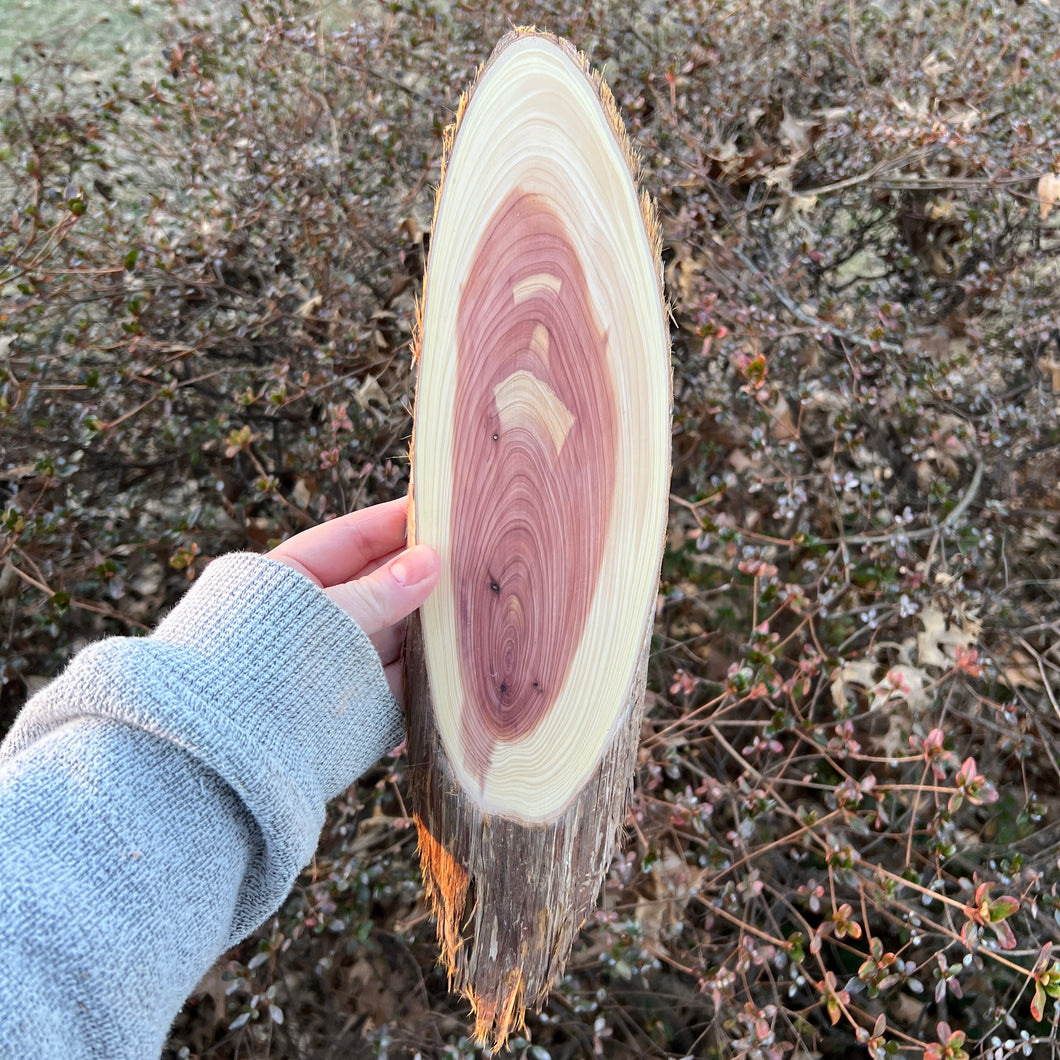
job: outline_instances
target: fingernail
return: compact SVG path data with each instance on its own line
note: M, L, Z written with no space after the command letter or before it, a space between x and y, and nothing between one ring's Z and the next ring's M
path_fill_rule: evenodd
M407 563L401 558L391 564L391 574L398 583L404 586L410 585L410 574Z
M423 546L414 546L395 559L390 566L392 576L399 585L407 587L419 584L436 574L438 565L437 557L433 549Z

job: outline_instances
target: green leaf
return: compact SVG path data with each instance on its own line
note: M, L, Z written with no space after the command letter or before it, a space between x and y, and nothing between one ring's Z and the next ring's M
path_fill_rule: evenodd
M1036 983L1032 1000L1030 1006L1031 1015L1037 1021L1041 1021L1043 1017L1046 1000L1046 993L1041 983Z
M989 906L989 918L991 922L999 922L1004 920L1018 910L1020 906L1019 900L1012 896L1005 895L998 898L991 902Z

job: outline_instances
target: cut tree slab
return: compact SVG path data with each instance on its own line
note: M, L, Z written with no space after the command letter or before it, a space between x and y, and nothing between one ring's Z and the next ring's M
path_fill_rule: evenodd
M447 139L420 318L409 538L435 546L443 559L440 584L410 627L406 653L410 779L423 873L451 983L471 999L479 1039L501 1044L560 977L578 929L593 909L624 817L635 764L666 519L669 479L672 394L667 319L661 284L658 225L650 199L637 189L637 164L608 89L573 46L550 36L520 29L503 39L465 97Z

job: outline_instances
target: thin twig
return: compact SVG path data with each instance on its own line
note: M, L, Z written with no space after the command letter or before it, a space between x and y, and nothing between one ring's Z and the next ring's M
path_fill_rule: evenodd
M729 247L726 251L741 262L766 288L773 297L791 314L798 320L819 332L824 332L835 338L872 351L883 350L898 355L904 353L904 347L899 344L878 340L871 340L850 331L829 324L800 307L782 290L769 279L763 271L755 266L738 247Z

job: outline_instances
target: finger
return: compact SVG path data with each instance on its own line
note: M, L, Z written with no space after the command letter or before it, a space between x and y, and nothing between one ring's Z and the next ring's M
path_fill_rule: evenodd
M402 549L405 542L408 497L401 497L324 523L298 534L271 551L270 557L292 566L320 586L326 588L348 582L374 561Z
M401 657L405 633L405 621L400 621L374 634L370 638L385 667L396 661Z
M392 692L394 698L403 710L405 705L404 692L404 677L400 659L384 667L384 673Z
M363 577L369 574L388 563L405 550L405 543L403 539L401 546L386 553L372 560L355 573L353 577Z
M434 549L423 544L404 551L389 562L365 576L326 589L327 595L353 618L368 635L372 636L401 621L424 602L438 580L440 561Z

